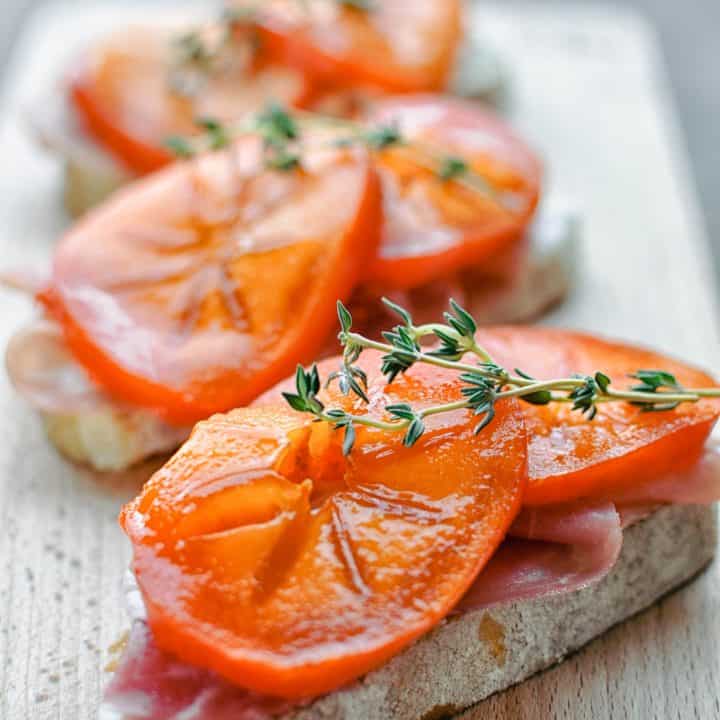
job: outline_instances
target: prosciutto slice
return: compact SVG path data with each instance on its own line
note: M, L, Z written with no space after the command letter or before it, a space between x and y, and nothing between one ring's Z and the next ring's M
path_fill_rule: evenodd
M39 410L49 412L69 413L118 407L117 403L108 399L73 358L65 344L61 328L50 319L39 319L11 337L6 353L6 366L11 383L32 406Z
M622 529L621 518L612 502L593 502L543 508L524 508L514 523L507 538L474 583L457 608L457 612L465 612L498 603L534 598L576 590L597 582L608 573L617 559L622 545Z
M105 699L99 715L100 720L266 720L290 709L286 701L254 695L230 684L208 671L188 665L171 657L157 648L148 627L143 620L135 620L122 659L105 694Z
M613 492L612 498L541 508L525 508L515 521L506 540L477 579L458 607L460 612L499 603L539 597L580 589L598 581L607 574L616 561L622 546L622 530L648 516L661 504L708 504L720 499L720 444L711 441L693 469L680 474L671 473L654 480Z

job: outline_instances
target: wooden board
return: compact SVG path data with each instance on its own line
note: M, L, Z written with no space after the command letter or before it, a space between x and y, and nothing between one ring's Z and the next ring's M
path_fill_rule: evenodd
M615 8L562 5L523 6L484 3L478 10L476 29L504 54L514 79L509 111L518 126L546 154L551 186L571 191L586 211L586 244L575 293L548 321L644 342L710 367L718 368L718 315L708 249L655 37L640 20ZM0 377L0 419L3 431L0 459L0 719L88 720L95 717L110 647L126 625L118 581L130 555L115 520L119 504L135 492L148 472L146 467L121 477L98 477L62 461L46 443L38 420ZM485 703L466 717L519 718L718 717L720 689L720 579L716 565L694 584L608 634L563 665ZM0 130L3 160L0 170L0 265L45 262L64 220L59 201L59 169L54 160L36 149L23 129L22 107L51 80L73 49L100 29L136 15L138 6L88 6L75 2L40 11L27 27L8 71ZM2 293L0 345L33 313L28 300Z

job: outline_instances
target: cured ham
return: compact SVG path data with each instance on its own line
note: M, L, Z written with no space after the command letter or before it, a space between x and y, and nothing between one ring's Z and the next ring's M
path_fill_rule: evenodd
M105 695L105 701L100 712L100 720L191 720L266 720L289 708L287 702L253 695L224 681L209 671L191 666L176 660L157 648L147 625L142 621L134 621L122 659Z
M663 504L709 504L720 499L720 445L710 442L695 466L683 474L670 473L654 480L613 492L612 497L557 506L525 507L509 531L509 536L468 592L457 609L462 612L494 604L572 591L595 583L608 573L616 561L622 546L622 530L641 520Z
M598 581L608 573L616 561L622 546L622 528L620 516L612 502L577 503L567 507L525 508L510 530L510 535L472 586L457 608L460 613L499 603L527 599L576 590Z
M6 364L11 383L34 408L41 411L64 413L107 409L111 405L118 406L117 401L111 401L90 379L85 371L73 358L64 340L62 331L58 324L48 319L38 319L13 336L6 351Z

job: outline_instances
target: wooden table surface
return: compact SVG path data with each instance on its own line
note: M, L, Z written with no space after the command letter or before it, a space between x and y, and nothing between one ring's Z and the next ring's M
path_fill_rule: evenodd
M708 246L689 179L688 167L654 38L643 24L617 10L496 4L482 6L478 30L503 51L514 76L509 112L522 131L546 154L551 188L571 194L584 208L586 225L584 253L573 296L546 321L640 341L712 368L719 368L718 318ZM137 491L149 468L121 476L99 477L63 461L47 446L38 419L0 378L0 417L4 439L0 452L0 719L88 720L96 716L109 648L126 625L118 581L130 553L114 520L120 503ZM466 717L479 718L711 718L720 716L720 581L717 564L694 583L599 639L562 665L480 705ZM74 44L108 22L76 2L64 13L43 13L28 27L9 68L0 133L5 154L0 173L1 264L44 262L64 221L58 201L59 175L55 162L32 146L19 116L29 93L50 79ZM33 314L27 299L2 294L0 343Z

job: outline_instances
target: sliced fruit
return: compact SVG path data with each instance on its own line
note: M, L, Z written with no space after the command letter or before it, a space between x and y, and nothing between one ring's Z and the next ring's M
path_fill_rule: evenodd
M368 282L384 288L404 289L415 288L467 266L492 265L494 258L504 255L521 240L535 210L540 192L541 168L538 158L510 129L506 123L485 109L466 101L429 95L378 101L367 119L372 125L397 127L410 144L392 146L378 154L377 163L383 186L385 220L378 257L369 269ZM465 173L458 160L467 166Z
M693 404L683 404L671 411L645 412L639 407L619 402L598 404L595 420L589 420L568 403L553 403L542 407L522 402L527 427L529 447L529 482L523 503L527 505L541 505L595 497L613 499L614 494L626 496L631 488L645 486L672 473L681 475L698 462L707 439L720 413L720 401L707 399ZM675 375L679 383L689 388L716 387L716 381L704 372L655 352L574 332L546 328L512 327L480 328L477 341L489 351L494 360L511 371L516 367L538 379L570 377L575 374L594 375L599 370L611 377L613 388L626 389L638 383L627 375L643 369L662 369ZM257 399L257 406L279 402L282 391L292 391L294 380L289 378ZM340 358L330 358L319 364L320 376L325 377L339 367Z
M128 169L142 175L167 165L175 158L166 145L168 138L175 136L192 137L200 132L196 120L208 117L230 124L236 124L261 109L271 100L287 105L301 105L309 97L310 87L304 76L295 70L268 62L251 38L238 32L232 41L225 41L226 27L218 25L185 34L149 27L135 27L116 34L86 54L71 78L70 93L75 108L84 127Z
M599 404L597 416L591 421L563 402L543 406L523 405L528 425L530 478L525 504L534 505L562 502L578 498L611 493L614 488L623 488L660 478L665 473L683 471L696 463L720 412L720 403L711 399L692 404L683 404L669 412L644 412L640 407L616 402ZM704 372L655 352L578 333L544 328L501 328L480 332L480 339L498 362L510 368L518 367L536 378L566 377L576 373L592 375L600 371L611 377L613 388L626 389L639 383L627 375L642 369L663 369L675 375L679 383L688 387L715 387L716 381Z
M526 478L526 441L521 411L516 401L502 401L494 424L478 437L472 433L477 419L467 410L429 417L425 435L411 448L403 447L401 435L360 427L351 457L341 455L342 433L282 406L240 409L198 424L187 444L146 485L141 495L123 510L121 521L134 545L134 569L147 607L150 626L159 646L191 664L208 667L241 687L286 698L306 698L333 690L382 664L441 620L457 602L500 543L520 506ZM379 357L371 352L362 361L370 376L371 415L382 417L385 402L410 402L419 407L458 400L461 386L449 372L417 367L388 388L378 375ZM333 407L362 408L332 389L323 396Z
M380 2L365 1L311 0L305 3L294 0L267 0L260 6L253 0L230 0L229 6L238 10L255 10L255 17L263 44L270 54L328 84L344 88L350 86L371 86L390 92L440 91L446 87L454 65L456 50L461 38L461 10L459 0L384 0Z
M123 191L68 232L56 251L50 288L41 298L61 323L71 352L105 391L125 402L154 409L169 421L182 425L246 403L292 371L298 361L312 359L334 327L335 298L348 298L364 265L375 252L380 218L380 199L377 179L362 150L326 149L304 154L301 168L284 171L264 170L261 140L248 136L227 150L174 166Z

